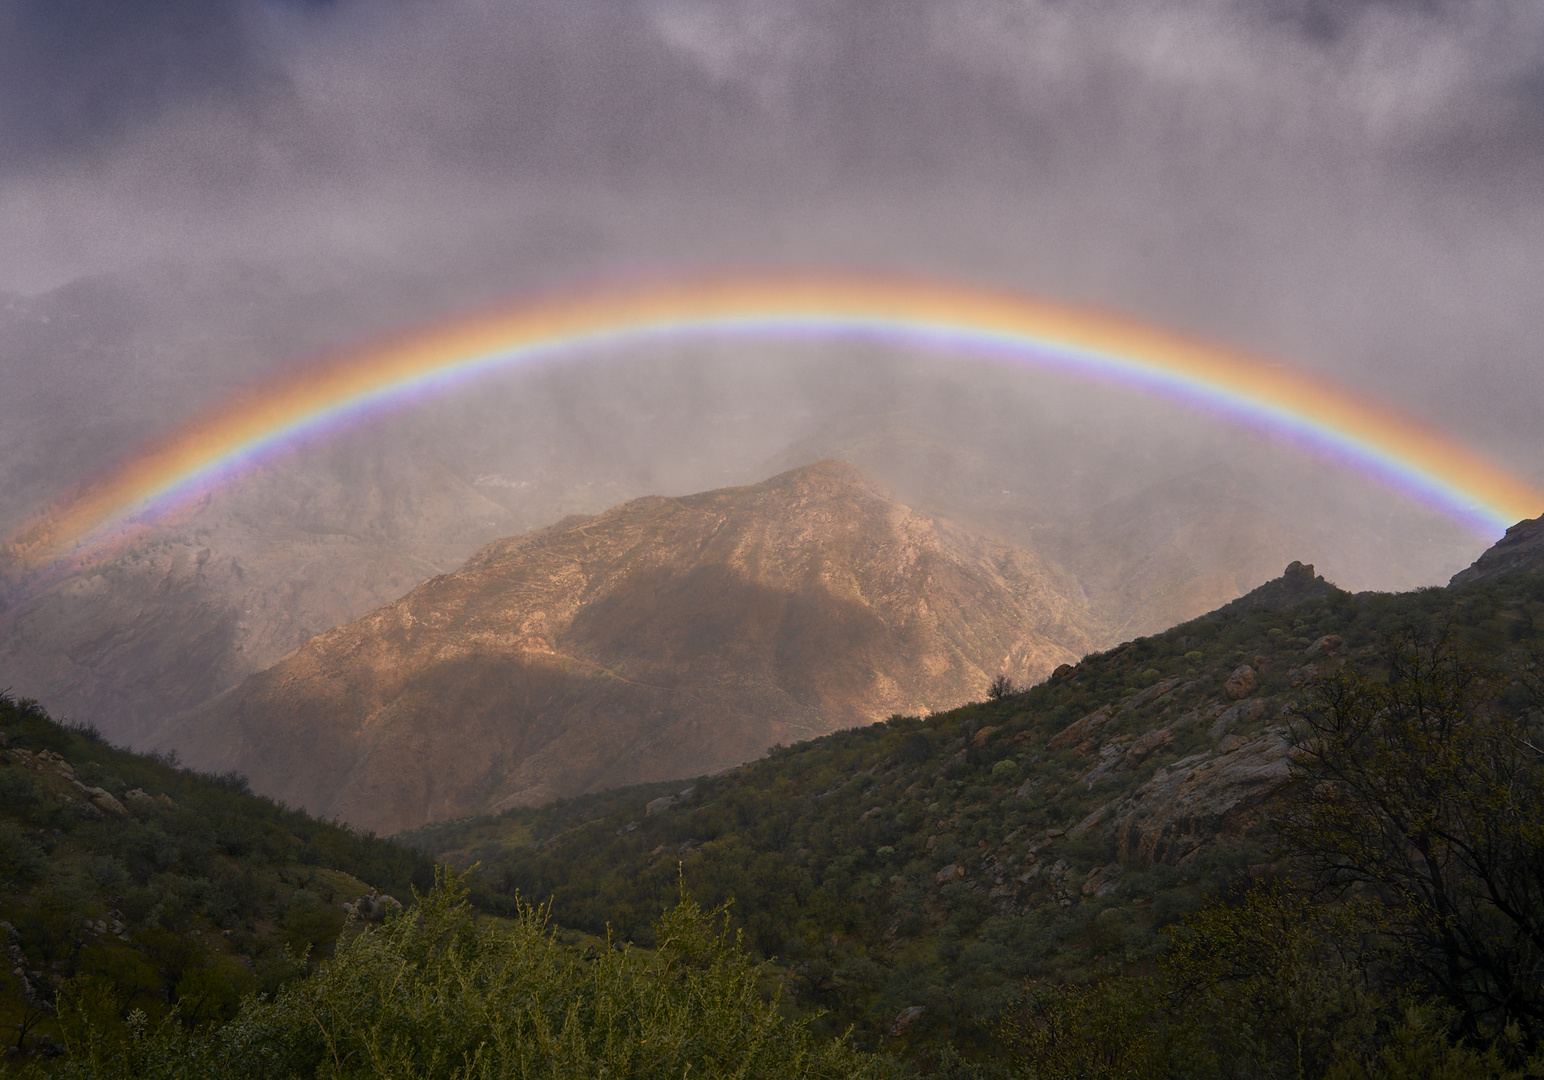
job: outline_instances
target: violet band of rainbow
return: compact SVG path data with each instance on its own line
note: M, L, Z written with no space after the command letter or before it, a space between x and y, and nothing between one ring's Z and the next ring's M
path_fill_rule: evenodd
M539 362L615 353L642 346L719 339L849 340L1059 371L1133 387L1287 438L1439 510L1480 533L1495 535L1517 520L1544 512L1544 494L1447 435L1314 375L1100 311L1064 306L979 288L909 278L789 276L695 278L656 286L617 288L486 312L370 345L248 390L139 451L40 520L27 547L43 558L86 546L117 523L156 514L231 480L294 443L358 422L378 409L435 395L490 373Z

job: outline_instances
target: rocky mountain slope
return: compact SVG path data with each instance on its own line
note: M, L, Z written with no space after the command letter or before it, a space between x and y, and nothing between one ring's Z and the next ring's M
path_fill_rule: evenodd
M457 866L476 864L489 892L552 899L556 921L647 940L647 917L684 888L704 902L733 901L732 916L757 951L779 960L788 990L804 1004L833 1009L833 1031L855 1024L859 1044L895 1046L970 1031L989 1047L1020 989L1149 969L1171 946L1163 933L1224 888L1285 872L1274 846L1274 822L1298 784L1294 726L1317 681L1341 671L1385 677L1389 634L1444 635L1493 668L1526 709L1526 669L1544 613L1544 575L1496 575L1450 590L1352 595L1295 562L1284 575L1207 616L1084 658L1029 691L927 717L903 717L788 747L728 774L613 791L560 804L423 827L405 838Z
M1449 586L1457 587L1489 578L1514 573L1544 573L1544 514L1536 518L1522 521L1509 528L1504 537L1482 555L1475 563L1453 576Z
M994 675L1032 681L1087 651L1101 631L1085 607L1067 597L1076 588L1023 550L984 541L894 502L848 466L828 462L788 472L761 484L678 498L646 498L487 546L455 573L433 578L393 604L313 639L291 656L179 720L157 737L202 768L243 770L262 792L360 827L389 831L482 810L539 802L626 783L715 771L761 755L766 749L901 712L928 712L978 697Z

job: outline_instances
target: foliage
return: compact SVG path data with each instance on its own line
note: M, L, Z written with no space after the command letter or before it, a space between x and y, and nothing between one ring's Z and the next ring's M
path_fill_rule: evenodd
M1455 1010L1463 1032L1490 1037L1517 1023L1531 1046L1544 1037L1544 739L1544 717L1527 681L1511 682L1499 667L1486 671L1445 636L1429 641L1401 634L1389 641L1384 679L1340 671L1315 683L1301 712L1302 768L1309 783L1284 828L1285 840L1304 858L1328 890L1365 887L1385 904L1388 927L1424 984ZM1509 684L1525 690L1510 703L1502 698ZM1524 655L1522 675L1532 675L1534 660Z
M926 718L902 717L789 747L721 776L699 778L666 809L645 815L643 806L686 782L570 800L560 808L443 824L408 839L465 867L480 861L473 885L491 906L516 893L550 899L555 920L595 933L611 925L625 940L653 941L645 919L672 895L678 876L709 905L734 900L733 918L754 953L774 961L794 1006L829 1010L821 1031L853 1025L856 1045L900 1053L920 1065L959 1073L1015 1067L1048 1076L1125 1070L1134 1075L1245 1077L1321 1076L1349 1061L1369 1061L1399 1027L1401 1002L1424 1001L1397 933L1399 912L1374 890L1332 900L1300 890L1292 859L1272 856L1272 837L1209 840L1179 865L1141 863L1109 828L1108 809L1168 764L1252 739L1341 676L1389 685L1389 637L1417 627L1505 661L1490 685L1495 700L1518 701L1531 628L1544 613L1544 579L1521 576L1450 591L1351 596L1319 583L1312 589L1276 584L1210 616L1087 658L1070 672L1027 690ZM1257 672L1259 706L1233 713L1224 681L1245 661ZM1127 1026L1151 1034L1150 1049L1115 1062L1096 1056ZM1056 735L1103 710L1109 718L1085 743L1057 744ZM1138 738L1162 728L1169 734L1144 758L1125 754ZM1093 769L1112 749L1131 761L1101 780ZM1342 639L1333 656L1308 647L1329 634ZM1043 1039L1060 1031L1055 1069ZM903 1009L920 1017L889 1035Z
M325 822L250 794L239 776L208 777L176 766L174 756L141 756L110 746L91 727L58 725L33 703L0 695L0 944L11 960L0 980L0 1017L13 1051L45 1052L60 1034L57 1011L63 986L79 987L101 1026L122 1029L126 1018L138 1010L152 1025L175 1011L179 1025L215 1025L234 1017L244 992L273 991L308 970L295 956L318 959L330 951L344 925L343 905L374 887L402 894L433 881L430 860L396 844Z
M343 942L309 979L289 984L271 1001L248 997L235 1021L217 1029L192 1028L169 1019L153 1025L137 1015L125 1036L107 1036L90 1021L85 1003L73 1003L68 1057L56 1076L96 1080L217 1076L269 1080L403 1076L426 1080L461 1078L634 1077L639 1079L696 1076L756 1078L867 1078L884 1074L884 1061L859 1055L838 1042L813 1038L806 1023L784 1018L758 987L760 969L748 960L719 917L685 898L657 922L658 947L648 954L607 945L582 954L560 947L548 927L544 910L522 904L511 921L497 923L476 917L454 879L445 877L407 914Z

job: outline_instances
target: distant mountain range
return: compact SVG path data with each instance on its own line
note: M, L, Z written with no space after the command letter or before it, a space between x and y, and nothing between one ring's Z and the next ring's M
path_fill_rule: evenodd
M1085 606L1071 598L1077 584L1023 548L989 542L895 502L848 465L824 461L755 485L678 498L648 497L487 546L455 573L434 577L397 601L308 641L299 651L184 716L154 737L198 767L246 772L256 789L321 814L382 831L647 780L715 771L761 755L767 748L901 713L926 713L981 697L994 675L1032 682L1089 651L1105 632Z

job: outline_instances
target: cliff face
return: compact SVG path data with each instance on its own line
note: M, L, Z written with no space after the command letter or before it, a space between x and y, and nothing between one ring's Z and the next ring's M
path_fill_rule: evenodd
M203 768L244 770L257 789L319 813L383 831L628 783L711 772L757 756L767 748L903 712L924 713L980 697L994 674L1030 681L1090 650L1099 631L1067 582L1026 551L981 540L892 501L849 466L829 462L787 472L764 483L679 498L646 498L487 546L455 573L432 578L399 600L307 642L299 651L181 719L157 739Z

